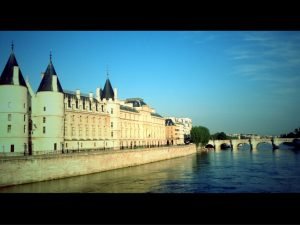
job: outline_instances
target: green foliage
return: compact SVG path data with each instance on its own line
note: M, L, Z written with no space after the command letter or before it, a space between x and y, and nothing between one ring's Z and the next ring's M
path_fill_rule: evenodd
M216 133L212 135L211 134L211 139L216 140L226 140L231 138L228 136L223 132L219 132L217 133Z
M297 128L293 131L295 132L291 132L287 134L281 134L280 137L283 138L300 138L300 127L298 128Z
M197 148L201 143L201 146L205 146L209 141L210 137L210 133L208 128L201 126L194 126L196 127L192 127L191 132L191 141L196 144Z

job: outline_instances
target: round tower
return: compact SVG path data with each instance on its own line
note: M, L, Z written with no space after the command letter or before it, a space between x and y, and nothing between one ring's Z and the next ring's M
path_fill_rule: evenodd
M51 53L50 56L50 62L44 74L41 82L37 91L36 97L33 102L32 111L33 109L32 118L33 123L32 128L32 138L33 148L32 150L33 154L42 154L46 152L60 151L61 152L64 148L64 93L53 65L52 60Z
M109 128L110 131L107 136L108 136L107 139L110 140L107 144L106 148L107 147L109 148L118 149L120 146L120 104L117 98L117 89L113 90L112 86L108 77L107 78L107 79L103 90L101 94L101 99L104 103L106 105L106 109L107 111L110 115L110 121Z
M9 155L16 155L23 154L28 152L28 90L24 79L21 71L18 64L13 51L13 43L12 46L12 51L0 78L0 147L0 154Z

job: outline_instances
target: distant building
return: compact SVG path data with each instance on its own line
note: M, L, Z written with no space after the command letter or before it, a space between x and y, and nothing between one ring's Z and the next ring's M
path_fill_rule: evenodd
M192 125L192 120L188 118L181 118L171 117L167 117L166 122L166 137L168 141L168 143L179 144L184 144L184 140L185 136L190 136L190 133Z

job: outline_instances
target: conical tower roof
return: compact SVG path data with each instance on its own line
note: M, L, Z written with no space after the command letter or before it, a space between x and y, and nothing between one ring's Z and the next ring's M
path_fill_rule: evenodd
M53 91L57 90L57 92L59 92L63 93L63 90L61 86L60 82L58 78L54 67L52 61L52 57L50 53L50 61L45 72L42 80L37 91L37 92L48 91ZM57 77L57 81L56 83L57 87L53 87L53 81L55 75Z
M19 75L18 80L19 78L18 84L21 86L25 86L26 88L26 84L24 78L20 69L13 51L13 47L12 46L12 51L4 69L1 75L0 80L0 85L17 85L17 83L14 83L13 74L14 67L17 66L19 71Z
M101 98L103 101L104 97L107 101L110 97L111 98L114 100L114 92L111 84L109 79L107 78L104 88L101 95Z

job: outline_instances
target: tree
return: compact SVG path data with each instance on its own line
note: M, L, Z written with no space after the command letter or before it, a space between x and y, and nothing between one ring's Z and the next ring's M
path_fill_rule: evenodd
M224 140L231 139L223 132L219 132L214 134L211 136L212 139L217 140Z
M210 133L208 129L208 128L201 126L194 126L196 127L192 127L191 132L191 141L196 144L196 145L198 148L201 143L201 146L205 146L209 141L210 137Z
M217 139L220 140L226 140L227 139L227 135L223 132L221 132L217 135Z

